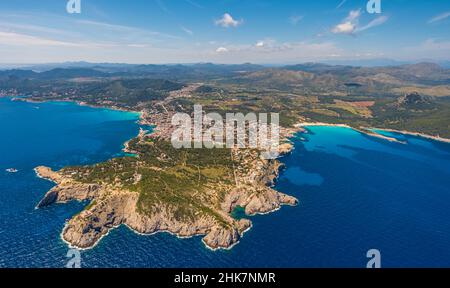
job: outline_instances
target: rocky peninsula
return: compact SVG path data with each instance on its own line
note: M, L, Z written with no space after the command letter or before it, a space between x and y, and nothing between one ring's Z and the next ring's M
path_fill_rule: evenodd
M238 220L232 217L233 210L238 207L244 208L247 215L266 214L277 210L283 205L298 205L297 199L272 189L283 165L277 160L267 160L260 157L259 151L252 149L174 149L168 141L159 136L168 134L161 122L155 133L148 135L141 130L137 138L126 143L126 150L137 157L114 158L107 162L91 166L67 167L58 171L54 171L47 167L37 167L35 170L38 176L53 182L57 185L49 191L36 207L40 208L57 203L65 203L71 201L90 201L89 205L80 213L67 222L61 234L63 240L73 247L87 249L94 247L110 230L124 224L135 232L145 234L167 232L182 238L202 235L204 244L211 249L228 249L237 244L243 235L253 224L247 219ZM288 143L283 143L280 147L280 153L288 153L293 147Z

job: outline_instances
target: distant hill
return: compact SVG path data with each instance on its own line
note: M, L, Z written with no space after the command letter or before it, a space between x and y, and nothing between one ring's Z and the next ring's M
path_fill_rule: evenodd
M249 81L253 81L259 83L264 83L268 85L272 84L277 85L293 85L300 84L306 81L310 81L314 79L315 75L311 73L302 71L295 71L280 69L272 68L264 70L250 73L238 77L238 78Z
M404 85L411 83L430 85L441 85L450 84L450 70L444 68L434 63L429 63L407 64L398 66L372 67L336 66L314 63L306 63L304 64L286 66L282 68L294 71L304 71L321 75L332 75L339 79L362 84L377 83L385 84Z
M337 95L356 94L370 94L374 96L393 95L397 96L406 93L417 91L422 95L437 96L450 96L450 70L433 63L423 63L381 67L358 67L339 65L330 65L318 63L306 63L281 67L267 67L248 63L233 65L224 65L209 63L164 65L97 64L88 68L84 67L68 68L57 68L41 72L20 69L0 71L0 80L3 88L13 88L19 85L20 81L29 80L47 81L64 80L90 81L126 79L163 79L178 82L198 82L217 81L226 84L250 84L255 88L268 88L288 91L294 88L299 92L316 93L324 93ZM76 63L80 66L89 66L89 63Z
M253 72L265 69L266 67L247 63L243 64L229 65L224 65L208 63L193 64L159 65L105 64L93 64L82 62L77 62L73 64L67 63L61 65L64 67L56 67L52 64L35 66L30 66L29 69L20 69L0 71L0 78L5 78L12 76L25 79L25 78L41 80L61 79L65 79L87 77L140 77L160 79L183 80L209 79L239 75L243 73Z
M450 70L433 63L426 63L410 64L376 67L366 67L343 65L331 65L319 63L307 63L270 68L265 66L248 63L232 65L228 65L208 63L165 65L144 65L100 63L96 64L84 62L76 62L72 63L62 63L60 68L53 64L32 66L28 69L21 69L0 71L0 78L11 76L22 78L45 79L63 79L85 77L134 77L159 78L174 80L205 80L226 77L238 77L242 76L251 80L252 77L262 78L266 74L271 74L275 77L274 81L282 81L293 82L288 78L295 78L299 76L285 71L293 71L311 73L317 76L327 75L327 78L337 81L352 83L358 83L364 85L375 83L402 85L413 83L428 85L445 85L450 84ZM266 71L259 74L248 75L260 71ZM286 77L279 75L284 73Z
M71 68L69 69L57 68L52 70L44 72L37 74L37 78L46 80L53 79L62 79L81 78L102 77L106 77L110 76L109 73L102 72L97 70L86 68Z
M21 79L47 80L62 79L67 79L85 77L107 77L111 75L97 70L84 68L72 68L68 69L62 68L57 68L55 69L39 73L35 72L31 70L20 70L18 69L14 70L10 70L0 71L0 78L5 79L9 77L13 77Z
M0 79L4 80L13 79L20 79L31 78L35 78L38 73L36 73L30 70L12 69L14 70L10 70L0 71Z
M179 83L161 79L123 79L121 80L116 80L108 82L103 82L105 81L91 83L79 90L80 94L85 95L83 100L89 103L100 100L105 101L112 101L118 103L130 105L136 105L140 102L162 99L166 96L168 92L181 89L183 85Z
M412 92L414 93L410 93L403 96L398 99L398 105L401 107L405 107L423 105L433 104L433 99L430 97L420 95L418 92Z

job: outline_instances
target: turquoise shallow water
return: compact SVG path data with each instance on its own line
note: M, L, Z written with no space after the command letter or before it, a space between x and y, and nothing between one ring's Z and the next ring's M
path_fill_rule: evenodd
M252 217L254 226L236 247L229 251L212 252L204 247L200 237L181 240L167 234L140 236L124 227L114 230L94 249L81 252L82 266L87 267L366 267L366 251L373 248L380 249L382 256L382 265L386 267L450 267L450 145L395 133L389 135L409 142L405 145L366 136L349 129L333 127L310 127L308 132L293 139L296 148L292 154L282 159L286 166L275 189L297 196L301 202L298 207L286 207L270 215ZM82 107L68 103L35 103L12 102L4 97L0 101L0 157L0 267L65 267L68 247L58 238L65 221L81 210L86 203L72 203L35 210L35 206L52 184L44 180L36 178L32 169L38 165L47 165L56 169L68 165L96 163L121 154L122 143L138 133L137 114ZM19 169L19 173L6 173L5 169L13 167Z

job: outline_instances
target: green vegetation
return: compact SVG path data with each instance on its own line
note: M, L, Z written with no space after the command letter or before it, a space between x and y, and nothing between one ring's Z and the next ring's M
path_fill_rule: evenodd
M152 65L127 66L122 72L118 66L113 72L102 66L97 69L54 70L41 73L17 70L0 72L0 95L25 95L35 101L58 100L81 101L91 105L123 108L138 111L146 110L149 115L158 116L155 125L168 113L179 111L192 114L194 104L201 104L205 112L217 112L223 116L227 113L279 113L282 126L289 127L301 121L347 124L356 128L367 127L388 128L418 132L450 138L450 72L435 65L425 64L370 68L308 64L269 69L255 65L214 65L210 64L162 66ZM128 146L136 155L114 159L93 166L67 167L61 171L79 182L110 187L112 191L128 191L139 194L137 205L138 212L148 215L168 213L179 221L190 223L203 217L211 218L226 228L230 221L222 216L220 206L226 196L236 185L235 172L247 174L253 167L246 166L247 154L233 160L230 149L175 149L167 140L151 137L140 137L130 141ZM233 215L241 214L238 208ZM191 83L203 83L188 87Z
M268 68L261 66L248 64L240 65L218 65L208 64L186 65L130 65L110 67L99 65L92 69L56 69L40 73L27 70L0 71L0 94L28 95L35 100L68 100L81 101L98 106L112 106L135 110L147 109L154 111L156 103L166 100L170 93L178 90L189 83L203 83L187 97L176 97L164 103L166 109L190 112L194 103L203 105L205 111L223 114L228 113L270 112L279 113L282 126L290 126L298 122L300 117L313 121L348 124L354 126L374 126L382 128L404 129L446 137L450 137L449 124L450 71L431 63L424 63L387 67L367 67L333 66L311 63L274 68ZM430 98L431 105L398 105L398 99L414 92Z
M204 215L210 215L225 226L227 222L211 208L219 206L227 186L234 184L233 166L238 164L231 157L231 151L227 149L174 149L170 143L159 139L149 138L147 140L139 141L135 139L129 143L131 149L139 151L138 157L130 157L116 158L109 161L92 166L70 167L63 169L63 173L70 174L76 180L83 183L109 185L130 190L139 193L138 208L140 212L149 215L158 212L162 204L173 210L176 220L192 221L197 217ZM209 193L214 189L216 193Z

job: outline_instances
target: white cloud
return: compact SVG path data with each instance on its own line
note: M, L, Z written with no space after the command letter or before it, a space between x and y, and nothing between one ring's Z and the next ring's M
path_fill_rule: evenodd
M371 21L367 24L363 26L359 25L361 14L361 9L355 10L350 11L349 15L343 20L343 22L333 27L332 32L336 34L345 34L352 35L359 32L362 32L369 29L383 24L388 21L389 18L386 16L380 16Z
M98 28L103 30L100 32L106 32L111 31L123 33L130 35L137 35L143 37L154 37L156 36L169 39L180 39L180 37L155 31L134 27L117 24L113 24L102 22L87 20L79 20L75 23L88 26Z
M21 47L26 48L30 46L53 47L66 47L64 50L68 48L90 48L94 49L99 48L124 47L137 48L145 48L158 41L162 42L168 38L172 40L173 36L152 31L128 26L85 20L78 20L70 21L66 19L60 19L56 28L50 28L46 26L37 25L33 23L14 23L17 21L0 21L0 45L4 45L10 47ZM17 16L11 20L16 20ZM72 28L77 26L77 29Z
M274 40L264 40L264 46L259 47L254 44L240 45L228 45L226 49L226 53L215 53L206 58L213 62L226 63L241 63L245 62L260 63L288 63L312 61L319 61L322 59L328 59L347 55L343 50L335 46L335 44L331 42L311 42L307 41L299 42L288 42L278 43Z
M229 13L225 13L222 17L222 18L215 21L215 24L219 26L221 26L225 28L234 27L236 27L242 24L243 22L243 20L235 20Z
M349 22L345 22L335 26L332 30L333 33L338 34L351 34L355 31L356 27L357 26L353 23Z
M24 14L0 15L0 51L5 56L0 56L0 62L27 62L32 63L44 62L90 60L95 61L96 57L105 61L112 58L106 58L106 54L115 54L117 58L123 55L136 54L136 50L143 51L155 50L154 44L162 46L166 50L173 41L172 36L140 28L85 20L78 20L71 17L62 17L55 15L50 15L46 17Z
M351 21L351 22L359 20L359 18L361 15L361 11L359 8L358 10L354 10L350 11L349 15L347 16L346 21Z
M361 11L359 8L358 10L354 10L350 11L349 15L345 18L343 22L335 26L332 30L333 33L338 34L353 34L355 31L359 22L359 19L361 15Z
M48 39L39 37L22 34L11 32L0 32L0 44L4 45L17 46L73 46L71 47L78 46L82 46L82 45L74 43Z
M258 41L255 46L258 47L264 47L265 45L264 41Z
M357 28L355 32L361 32L374 27L384 24L389 18L386 16L380 16L370 22L366 25L362 27Z
M437 22L438 22L447 18L450 17L450 11L448 12L446 12L435 16L428 21L429 25L430 24Z
M219 53L225 53L229 51L227 48L223 47L220 47L216 49L216 52Z
M256 42L252 48L256 48L259 51L266 50L270 50L274 48L278 45L281 45L274 39L270 38L266 38Z
M30 32L36 32L48 34L56 34L60 35L67 34L67 31L59 29L51 28L43 26L25 24L21 24L8 22L0 22L0 29L5 30L17 32L25 31Z

